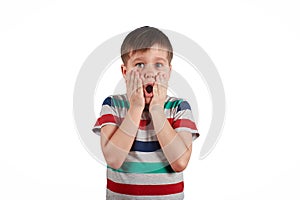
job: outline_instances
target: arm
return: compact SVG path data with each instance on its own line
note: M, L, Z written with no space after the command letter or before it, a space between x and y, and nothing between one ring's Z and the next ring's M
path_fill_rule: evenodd
M106 161L109 166L116 169L120 168L127 156L131 148L133 143L139 126L141 115L143 111L145 104L143 94L142 85L142 81L139 75L136 71L136 69L126 73L126 81L127 95L130 103L130 107L124 119L119 128L111 125L107 125L101 128L101 147Z
M185 132L176 132L171 125L164 114L162 107L155 107L149 112L151 112L154 128L156 132L158 140L165 155L174 171L179 172L183 171L186 167L189 161L191 155L192 149L192 134Z
M185 132L176 132L170 124L166 118L164 111L164 102L166 97L167 91L167 76L163 73L159 73L156 77L156 81L153 87L153 97L150 104L149 110L151 114L154 127L158 140L163 151L165 155L173 170L177 172L183 171L186 167L189 161L191 155L192 149L192 134Z
M129 109L125 118L131 119L133 124L129 124L127 120L124 119L120 127L112 125L106 125L101 128L101 147L106 161L109 166L115 169L120 168L129 152L133 144L140 120L142 111L133 107ZM130 129L131 134L128 133L125 128L121 127L131 126Z

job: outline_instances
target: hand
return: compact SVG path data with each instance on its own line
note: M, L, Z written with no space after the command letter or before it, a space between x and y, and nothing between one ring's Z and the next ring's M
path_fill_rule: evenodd
M153 95L152 99L150 103L149 109L150 113L152 109L156 107L162 108L163 109L167 94L168 80L168 79L167 75L163 72L159 72L155 78L155 82L153 86Z
M142 111L144 109L145 105L145 101L143 93L143 90L142 81L139 74L136 69L133 69L126 74L126 83L127 95L130 105L131 108L136 108Z

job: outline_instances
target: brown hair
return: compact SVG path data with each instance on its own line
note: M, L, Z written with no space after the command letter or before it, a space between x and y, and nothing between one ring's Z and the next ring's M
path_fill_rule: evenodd
M128 60L129 60L130 56L138 51L145 51L149 50L152 46L156 44L158 45L167 51L168 51L168 58L169 64L170 64L173 57L173 49L171 44L168 38L163 32L156 28L147 26L145 26L136 29L129 33L124 40L121 47L121 57L124 64L126 65Z

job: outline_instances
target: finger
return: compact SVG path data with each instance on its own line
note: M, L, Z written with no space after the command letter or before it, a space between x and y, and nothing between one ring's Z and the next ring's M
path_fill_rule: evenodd
M135 76L134 81L134 92L137 92L138 88L138 83L139 75L137 71L135 71L135 74L134 78Z
M167 74L163 74L163 83L165 87L167 87L168 81L168 75Z
M157 94L156 95L158 94L158 90L159 78L160 72L158 72L155 77L155 81L153 87L153 95Z
M160 79L161 89L165 90L166 88L167 90L167 75L163 73L162 75L161 73Z
M143 91L142 78L141 80L140 76L138 76L137 83L138 93L142 93Z
M161 72L158 72L155 78L156 82L159 82L159 79Z
M128 85L129 84L131 71L128 71L125 76L126 84Z
M158 96L158 84L156 81L153 86L153 96Z
M162 80L163 80L161 72L158 77L158 94L161 95L163 91L164 87L163 89L163 84Z
M131 85L132 77L131 79L132 75L132 70L128 72L128 76L127 85L126 86L129 99L131 98L132 92L132 83Z
M134 70L131 71L130 80L130 85L129 85L131 96L133 94L134 88Z

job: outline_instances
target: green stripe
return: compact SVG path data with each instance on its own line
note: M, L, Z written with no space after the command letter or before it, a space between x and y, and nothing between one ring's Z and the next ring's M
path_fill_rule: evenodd
M118 99L112 98L113 104L115 107L125 108L123 107L128 108L129 108L129 102L127 101L121 100L123 99Z
M121 166L122 167L116 170L108 166L106 166L116 172L129 173L149 174L160 173L174 173L173 169L171 167L168 163L164 163L160 162L156 163L137 162L126 162Z
M169 109L177 107L183 100L177 100L173 101L169 101L164 104L164 108L167 109Z
M123 107L128 108L130 107L128 106L130 106L128 101L126 99L125 101L121 99L112 98L113 104L116 107L125 108ZM171 109L176 107L184 100L180 99L182 100L169 101L165 102L164 107L164 109Z

